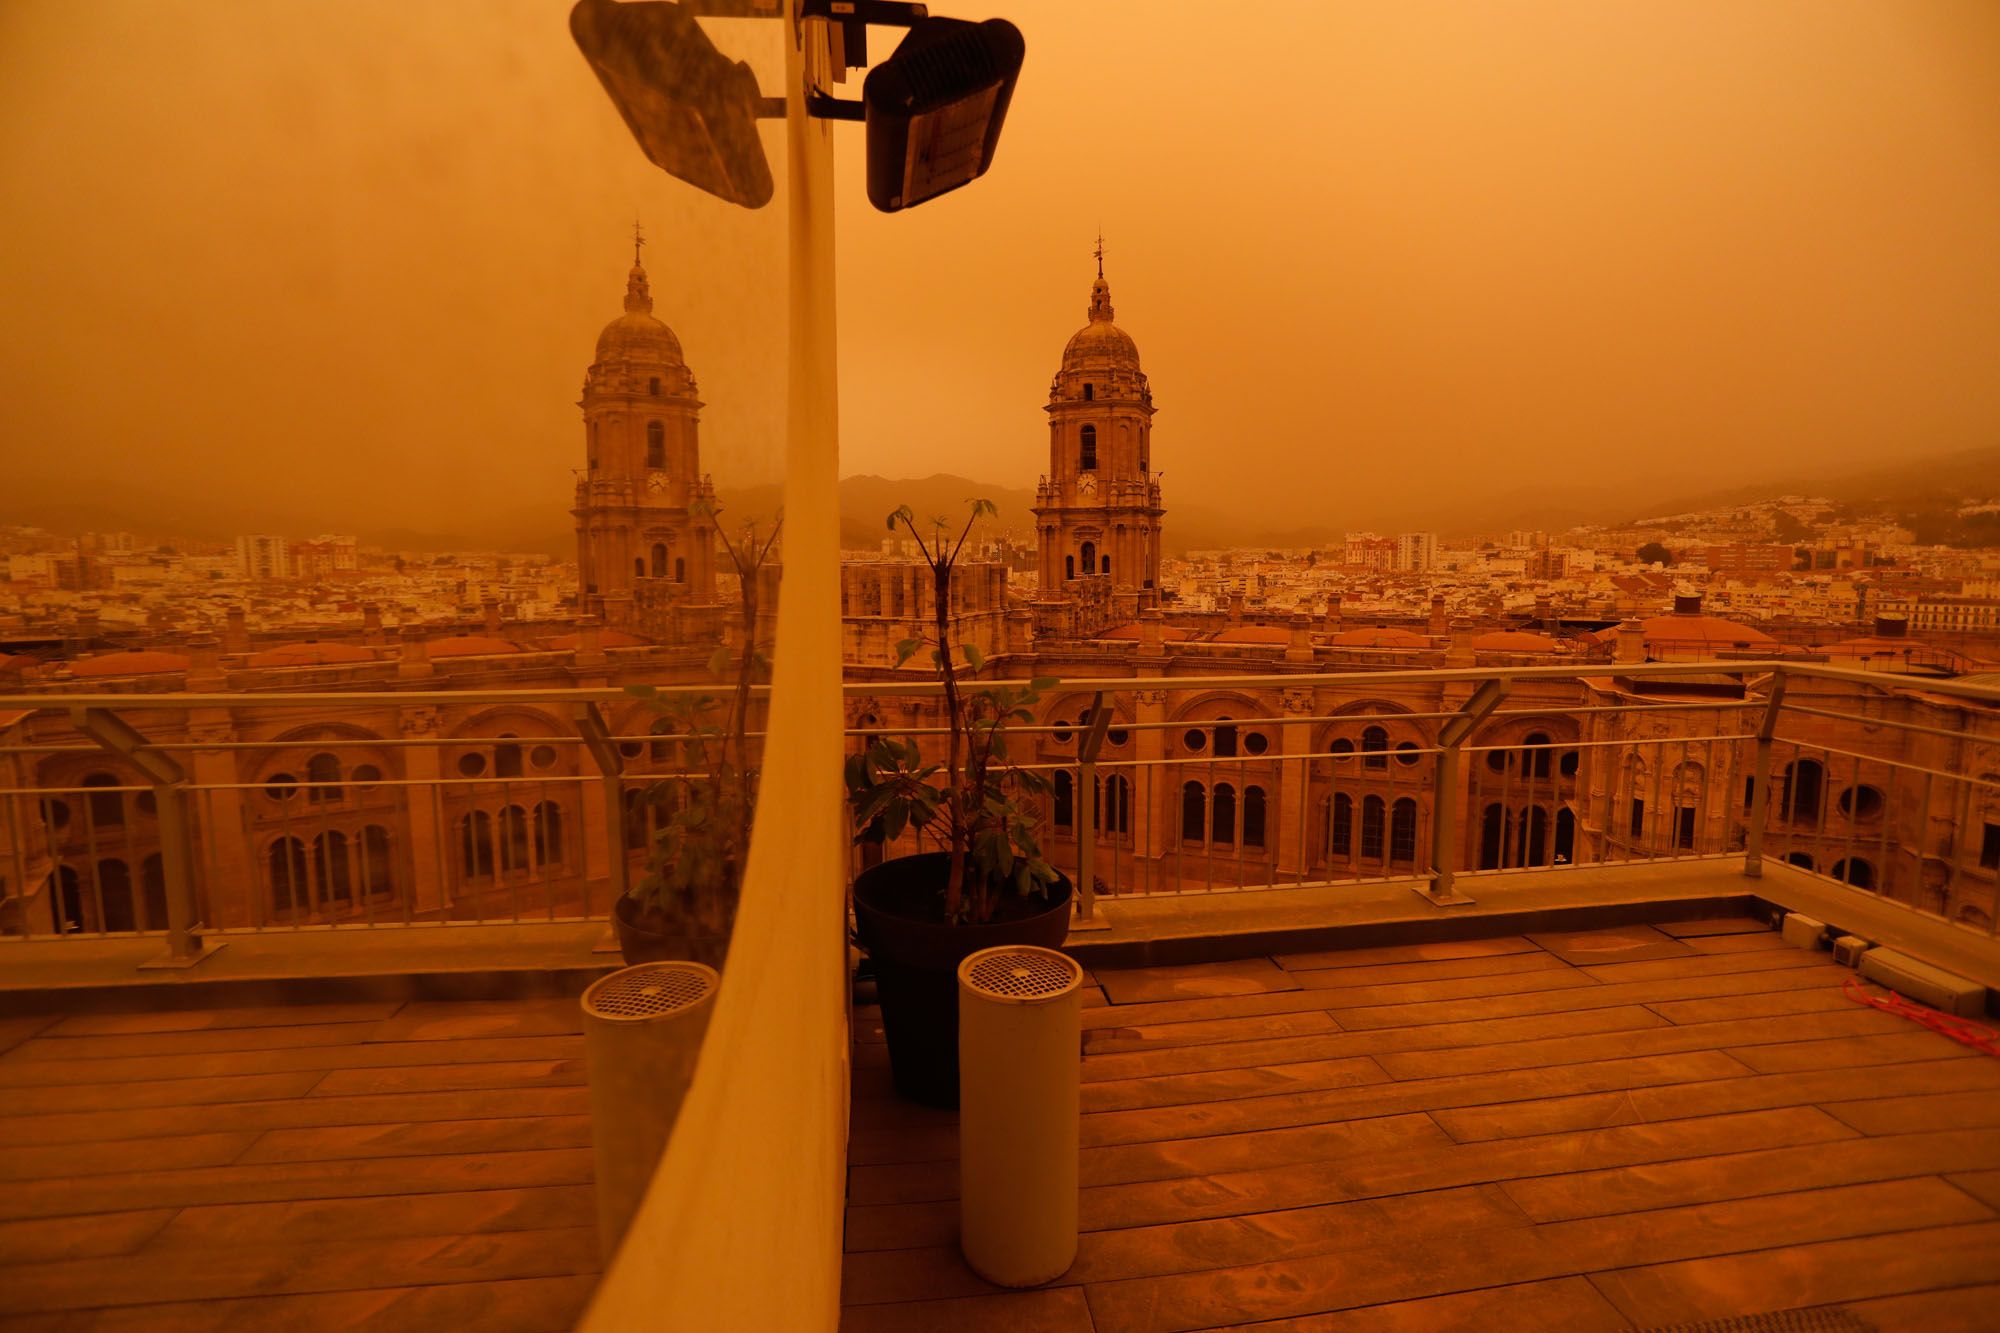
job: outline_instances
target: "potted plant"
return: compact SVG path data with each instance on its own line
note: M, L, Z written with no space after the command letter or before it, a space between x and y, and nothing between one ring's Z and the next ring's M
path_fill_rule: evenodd
M974 645L953 645L950 610L953 569L976 520L997 512L990 501L979 500L954 541L942 519L927 542L905 506L889 516L888 527L907 529L933 575L934 631L898 644L898 666L928 643L942 689L945 729L943 763L927 762L915 740L877 737L846 763L846 777L859 843L888 846L912 829L934 836L940 849L890 858L862 870L852 886L857 935L874 968L895 1085L901 1094L933 1106L958 1105L957 965L975 951L1006 944L1060 945L1068 932L1071 883L1044 860L1036 838L1045 777L1007 764L1007 726L1034 720L1030 706L1052 682L960 689L958 659L976 673L984 656Z
M614 905L614 925L626 964L684 958L720 968L726 955L750 841L758 773L747 735L754 684L769 664L756 645L759 607L758 574L776 545L779 524L760 542L754 523L746 527L739 545L718 527L715 533L737 574L740 611L744 628L742 651L733 655L727 643L719 645L707 664L712 676L733 676L728 697L663 693L649 685L627 687L672 723L666 732L681 758L681 771L660 776L644 789L642 807L656 812L645 874ZM692 510L710 518L719 510L698 503Z

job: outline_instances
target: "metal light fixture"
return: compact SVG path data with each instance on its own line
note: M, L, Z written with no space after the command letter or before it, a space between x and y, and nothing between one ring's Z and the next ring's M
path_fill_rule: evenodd
M1003 18L981 22L927 17L917 22L891 56L867 75L861 96L866 128L868 198L878 210L892 212L911 207L969 183L989 169L1026 52L1022 33Z

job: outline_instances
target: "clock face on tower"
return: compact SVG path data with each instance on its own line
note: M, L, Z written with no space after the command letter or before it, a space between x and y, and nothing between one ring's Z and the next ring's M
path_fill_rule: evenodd
M1097 479L1094 473L1086 472L1079 477L1078 484L1078 492L1084 496L1095 496L1097 489Z
M648 476L647 485L648 493L660 493L666 489L668 482L666 475L657 471Z

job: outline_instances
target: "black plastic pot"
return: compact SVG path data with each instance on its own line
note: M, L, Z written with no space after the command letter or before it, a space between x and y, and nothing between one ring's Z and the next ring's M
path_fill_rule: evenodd
M647 962L672 961L693 961L722 969L730 942L730 934L693 934L661 913L641 910L631 898L620 896L614 904L613 921L622 956L627 966Z
M1005 898L1005 918L982 924L953 925L942 918L942 902L949 862L948 854L940 852L895 858L863 871L854 881L853 898L858 935L873 964L895 1087L901 1095L930 1106L955 1107L959 1104L956 970L961 960L983 949L1006 945L1061 946L1068 932L1072 892L1070 881L1060 875L1045 898Z

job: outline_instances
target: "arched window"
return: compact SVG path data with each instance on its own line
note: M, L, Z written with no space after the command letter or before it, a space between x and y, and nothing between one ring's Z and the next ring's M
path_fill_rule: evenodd
M1214 754L1218 757L1235 757L1238 752L1238 733L1235 725L1218 725L1214 730ZM1226 724L1229 719L1225 716L1221 721Z
M1353 816L1353 800L1345 793L1337 793L1333 798L1330 810L1329 837L1329 856L1343 858L1351 857Z
M1065 577L1069 579L1075 579L1075 559L1074 555L1065 556Z
M1094 385L1091 383L1086 383L1083 388L1083 397L1085 401L1094 401Z
M491 877L494 868L491 815L484 810L476 810L460 821L461 860L462 874L467 879Z
M348 840L343 832L329 831L315 836L312 848L313 862L318 871L322 902L331 910L337 905L343 908L352 906L353 893Z
M494 764L496 776L503 779L521 777L524 772L524 760L522 747L515 742L515 733L502 733L494 751Z
M660 421L649 421L646 428L646 466L650 469L663 469L666 465L664 446L664 427Z
M1505 845L1505 836L1511 821L1507 820L1503 808L1497 803L1489 803L1482 812L1481 826L1479 868L1483 870L1502 869L1503 852Z
M1416 800L1405 796L1395 801L1391 814L1390 845L1390 858L1393 863L1401 865L1412 865L1415 858L1418 814Z
M1234 845L1236 838L1236 793L1232 784L1222 783L1214 787L1211 816L1211 837L1213 842L1226 845Z
M74 868L65 864L57 868L52 906L54 917L53 928L56 933L76 933L84 930L84 918L80 877Z
M562 810L555 801L543 801L535 808L534 839L536 862L543 865L560 864L564 858Z
M99 828L118 826L124 824L124 808L123 793L116 791L93 791L88 796L88 812L92 825ZM85 776L81 785L86 788L111 788L119 785L118 779L110 773L97 772Z
M673 577L675 582L686 583L685 559L681 557L675 557L673 564Z
M1182 837L1184 841L1197 842L1204 841L1206 808L1206 794L1201 782L1188 781L1183 784L1182 809Z
M1102 817L1105 829L1116 834L1127 834L1130 830L1130 797L1131 787L1129 782L1123 775L1111 775L1104 780L1104 798L1102 804Z
M1783 818L1789 822L1817 827L1821 822L1823 808L1824 768L1818 760L1801 759L1787 765L1783 773L1780 791L1780 806Z
M1369 726L1362 732L1361 749L1364 753L1363 766L1370 769L1385 769L1387 765L1386 751L1388 747L1388 735L1385 729L1379 726Z
M1370 795L1363 799L1360 840L1360 854L1363 860L1382 860L1384 851L1385 816L1386 810L1384 800L1378 796Z
M1074 824L1073 805L1073 784L1071 776L1067 771L1060 770L1055 773L1053 781L1053 823L1059 829L1070 829Z
M507 805L500 811L500 866L503 871L519 871L529 868L527 813L520 805Z
M1085 424L1081 429L1080 439L1079 468L1084 471L1091 471L1097 469L1097 438L1095 425Z
M1080 562L1086 576L1093 574L1096 568L1095 547L1093 542L1086 541L1082 544Z
M129 932L136 929L136 924L129 867L124 860L113 858L97 861L96 872L103 911L102 930L108 932Z
M304 845L298 838L282 837L271 843L267 853L268 871L271 883L271 898L274 916L285 917L307 914L310 910L307 861Z
M634 571L635 577L644 577L646 572L645 562L643 557L635 557L634 562Z
M1547 778L1551 772L1551 752L1548 748L1551 738L1545 733L1538 731L1527 734L1523 740L1522 771L1535 778Z
M1785 856L1786 863L1811 871L1815 870L1816 866L1814 859L1809 853L1802 851L1792 851Z
M1112 571L1112 562L1110 554L1106 554L1101 557L1100 565L1102 574L1109 576Z
M1266 796L1263 787L1252 785L1246 787L1243 794L1243 818L1242 841L1246 848L1261 848L1265 847L1267 808Z
M394 896L394 877L388 829L378 825L366 826L360 845L362 861L360 879L365 892L374 897Z
M155 852L146 856L141 863L140 875L141 901L145 918L139 924L140 929L157 931L166 929L168 925L163 857L161 853Z
M306 766L306 795L309 802L320 803L338 802L344 797L341 785L342 770L335 754L321 752L310 757Z
M1547 863L1549 822L1547 811L1536 805L1523 811L1520 818L1522 844L1518 864L1525 866L1540 866Z
M651 576L657 578L666 578L668 570L668 554L667 547L662 543L655 543L651 549Z
M1572 809L1565 807L1557 811L1554 857L1555 865L1569 864L1574 861L1576 818Z
M1858 857L1836 861L1831 872L1832 877L1860 888L1873 890L1875 886L1875 872L1871 863Z
M649 377L649 394L652 396L659 396L661 391L661 381L659 377Z

